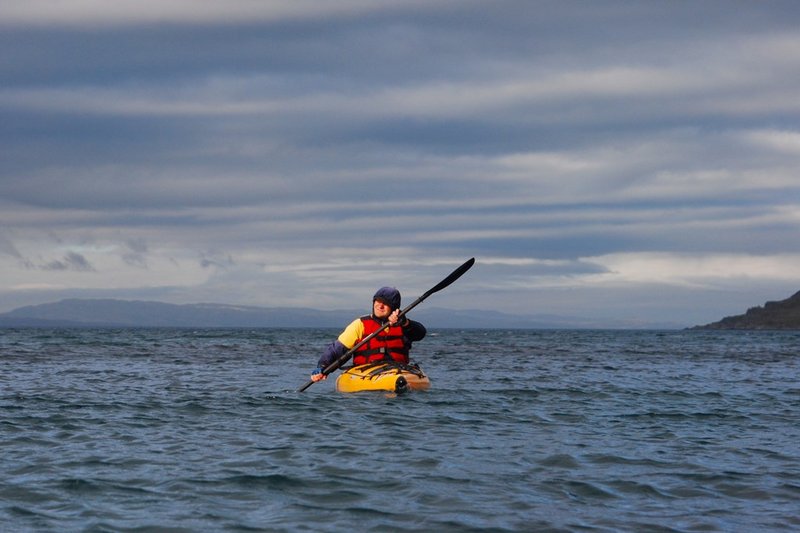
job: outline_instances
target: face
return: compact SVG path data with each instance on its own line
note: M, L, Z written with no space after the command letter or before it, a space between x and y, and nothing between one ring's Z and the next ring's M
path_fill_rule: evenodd
M392 312L392 308L379 300L375 300L373 303L373 313L375 317L382 319L387 318Z

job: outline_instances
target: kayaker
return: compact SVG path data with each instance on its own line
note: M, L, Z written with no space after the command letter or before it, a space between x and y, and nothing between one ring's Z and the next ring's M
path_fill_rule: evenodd
M381 360L393 360L403 364L407 364L412 343L424 339L427 329L420 323L404 317L398 321L401 303L401 294L395 287L381 287L373 297L372 313L358 318L349 324L339 336L328 346L319 359L318 366L311 375L311 380L316 382L327 378L322 370L339 358L366 337L388 323L389 327L366 343L353 354L353 364L358 365Z

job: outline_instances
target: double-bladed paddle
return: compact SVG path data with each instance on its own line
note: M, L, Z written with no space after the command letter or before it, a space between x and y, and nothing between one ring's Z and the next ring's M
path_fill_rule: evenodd
M427 291L398 314L398 320L402 317L432 294L442 290L454 282L473 266L475 259L471 258L455 270L435 286ZM384 327L370 334L325 368L321 373L326 376L341 367L353 354L358 349L389 326L387 323ZM316 381L310 380L297 391L302 392L312 385Z

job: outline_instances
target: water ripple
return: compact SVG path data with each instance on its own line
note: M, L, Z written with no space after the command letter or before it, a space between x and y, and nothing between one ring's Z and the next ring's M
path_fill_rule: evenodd
M795 381L800 369L797 336L777 333L747 336L696 332L441 331L422 342L417 352L435 384L429 392L402 396L371 394L348 396L334 393L331 379L300 395L294 388L304 383L316 353L336 332L325 330L22 330L0 336L0 430L2 437L0 530L153 531L339 531L353 528L368 531L794 531L800 527L795 509L800 508L800 390Z

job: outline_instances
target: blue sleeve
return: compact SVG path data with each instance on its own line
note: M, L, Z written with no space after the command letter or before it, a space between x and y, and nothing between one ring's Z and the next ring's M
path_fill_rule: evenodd
M318 366L321 370L325 368L348 351L347 347L339 341L336 340L329 344L319 359Z
M421 340L426 336L427 331L423 324L409 319L408 324L403 327L403 331L405 336L407 337L409 341L414 342Z

